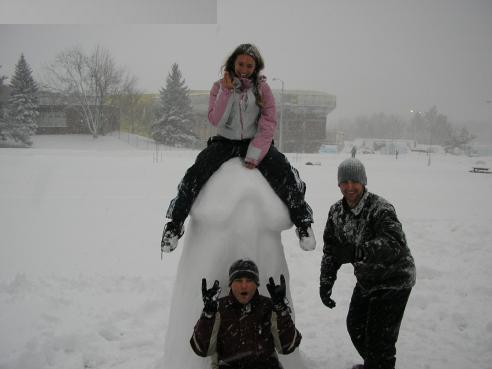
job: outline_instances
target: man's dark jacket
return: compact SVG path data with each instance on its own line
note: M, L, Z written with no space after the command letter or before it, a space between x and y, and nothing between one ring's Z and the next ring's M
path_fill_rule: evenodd
M384 199L366 190L356 207L351 209L343 198L330 207L324 234L324 243L320 281L321 285L332 286L336 278L338 270L343 263L352 262L358 285L367 292L383 289L401 289L414 287L416 276L414 260L407 245L406 238L393 206ZM356 260L356 248L360 248L360 254L365 258Z

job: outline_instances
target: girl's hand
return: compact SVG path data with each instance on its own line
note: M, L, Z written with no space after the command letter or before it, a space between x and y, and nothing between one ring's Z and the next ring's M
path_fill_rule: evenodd
M255 164L251 162L245 161L244 164L246 168L251 169L255 169L256 167L256 165Z
M222 81L222 86L225 88L230 90L234 88L233 83L228 71L224 71L224 75Z

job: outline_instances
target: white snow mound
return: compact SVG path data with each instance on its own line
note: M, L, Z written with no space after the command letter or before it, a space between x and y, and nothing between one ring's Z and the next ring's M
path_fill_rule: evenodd
M217 278L222 288L222 295L229 294L228 279L228 268L236 259L249 258L257 263L260 274L260 293L269 296L265 286L271 275L278 284L280 274L284 274L289 288L289 274L281 239L281 231L292 227L287 209L258 170L249 170L244 167L241 160L237 158L227 162L214 174L203 188L192 209L184 238L179 246L183 248L174 288L165 348L164 358L158 366L164 368L185 368L189 369L210 368L210 358L200 358L193 353L189 344L195 322L199 318L203 305L201 294L201 279L205 277L209 287ZM280 357L286 368L303 368L298 351L288 356ZM290 300L290 291L288 287L288 296Z

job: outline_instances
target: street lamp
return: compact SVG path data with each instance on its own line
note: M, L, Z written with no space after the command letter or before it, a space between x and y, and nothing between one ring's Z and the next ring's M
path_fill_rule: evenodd
M280 104L281 108L280 112L279 131L279 151L283 151L283 123L284 97L284 81L281 79L277 78L273 78L272 81L280 81L281 83L281 100Z
M429 119L425 119L427 120L429 124L430 136L429 141L428 158L428 166L432 165L431 164L431 160L432 144L432 127L433 129L432 121Z
M431 164L432 141L432 137L433 129L432 131L433 125L431 119L429 119L426 115L426 113L420 111L410 110L410 112L415 114L419 116L428 124L429 128L429 142L428 149L427 153L428 159L427 165L430 166Z

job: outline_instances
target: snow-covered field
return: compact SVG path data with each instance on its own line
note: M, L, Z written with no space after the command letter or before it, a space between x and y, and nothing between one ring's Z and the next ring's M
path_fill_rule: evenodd
M86 136L37 136L32 149L0 149L0 369L60 369L111 368L126 369L167 368L162 360L173 287L182 247L160 260L160 239L165 211L186 168L193 162L196 151L165 151L156 164L153 151L139 150L114 137L101 137L96 140ZM409 154L398 157L375 155L361 156L368 172L368 188L386 198L395 205L417 265L417 284L412 293L402 325L398 346L397 367L401 369L492 369L492 196L492 175L468 173L473 165L492 167L492 158L473 158L433 155L430 167L424 155ZM345 318L354 281L351 266L343 266L334 290L337 306L333 311L324 307L317 296L322 233L329 206L341 196L336 185L336 166L346 155L288 155L308 186L307 197L314 211L318 248L311 253L300 250L293 229L283 231L282 239L290 273L290 286L296 313L296 323L303 336L301 353L310 368L347 368L360 361L346 331ZM320 166L305 166L306 161L321 162Z

